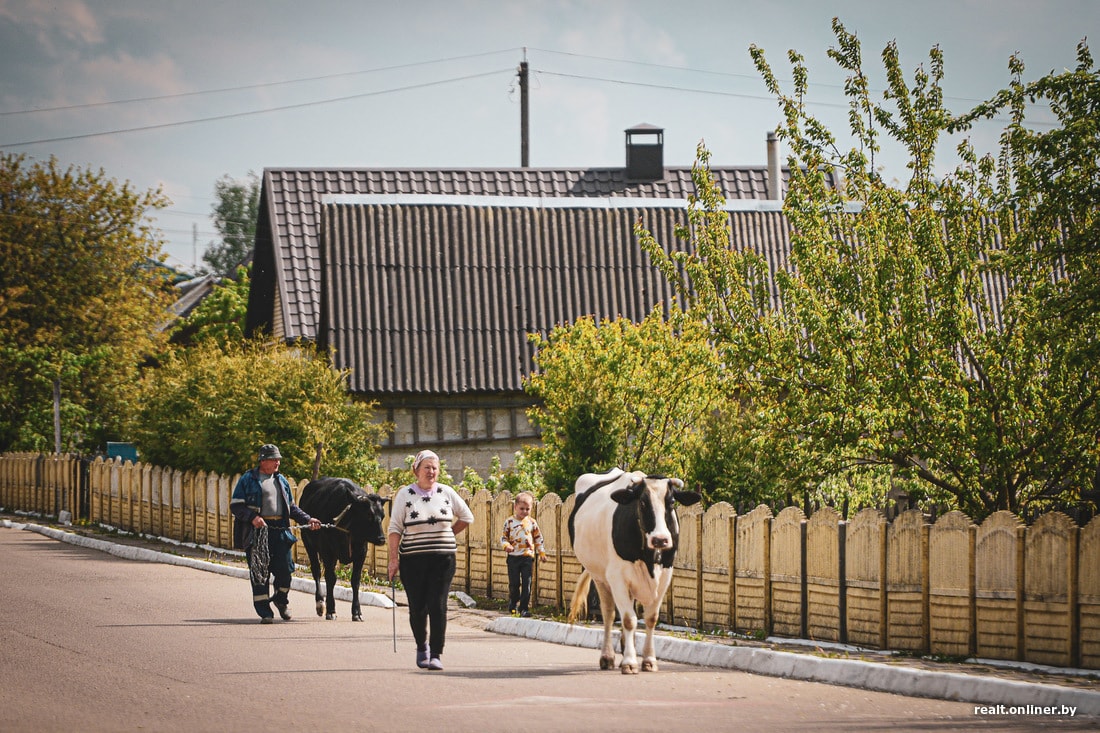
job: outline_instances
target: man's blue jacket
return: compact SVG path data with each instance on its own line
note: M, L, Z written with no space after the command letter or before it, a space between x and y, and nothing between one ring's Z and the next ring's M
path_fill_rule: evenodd
M234 548L245 549L249 546L253 519L261 513L262 493L259 468L257 467L244 473L237 482L230 501L230 510L234 517ZM283 494L284 504L288 511L284 512L283 520L287 520L287 513L299 524L308 524L312 518L295 503L288 481L282 474L274 474ZM291 532L287 531L288 538L291 542L296 541Z

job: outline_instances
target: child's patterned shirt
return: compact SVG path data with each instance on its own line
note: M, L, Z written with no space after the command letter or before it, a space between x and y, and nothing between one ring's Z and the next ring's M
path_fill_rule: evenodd
M536 551L540 559L545 557L544 540L536 520L529 516L521 520L512 515L505 522L500 541L502 548L510 544L513 548L509 554L513 556L524 556L535 557Z

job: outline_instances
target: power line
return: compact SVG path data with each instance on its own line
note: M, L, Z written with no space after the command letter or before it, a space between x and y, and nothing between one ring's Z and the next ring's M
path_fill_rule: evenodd
M206 122L227 120L274 112L292 110L441 85L504 73L513 73L515 69L510 68L339 97L241 112L127 128L0 144L0 148L13 148L181 126ZM413 67L509 52L518 49L508 49L503 51L487 52L387 67L247 86L163 96L53 108L49 110L33 110L4 113L0 115L20 114L35 111L47 111L179 97L297 83L403 68ZM612 84L650 88L683 93L730 97L774 102L774 96L766 93L758 94L686 87L678 85L664 84L536 69L537 74ZM740 78L757 79L750 75L690 68L541 49L531 49L546 53L642 66ZM810 105L837 108L849 108L848 103L806 101ZM1029 121L1030 125L1054 127L1057 123ZM821 84L816 86L839 88L839 85Z
M556 72L540 69L534 69L536 73L552 76L624 85L629 86L634 86L697 94L704 94L773 101L775 97L765 94L753 94L691 88L675 85L667 85L648 82L641 82L588 75ZM847 107L847 104L833 103L818 103L826 106Z
M703 74L741 79L757 82L762 82L760 75L718 71L714 70L637 61L626 59L557 51L549 49L531 48L533 50L545 53L576 58L597 60L636 66L699 74ZM811 81L808 86L820 88L844 89L844 85L825 82L815 82ZM952 96L945 95L944 99L949 99L971 103L979 103L984 100L975 98ZM870 88L871 92L882 92L886 90ZM792 82L788 79L783 81Z
M390 66L364 70L279 81L195 91L172 94L130 98L117 100L51 107L0 112L0 117L84 109L140 102L168 100L228 92L243 91L347 77L464 60L486 56L513 52L520 49L512 48L498 51L486 52Z
M38 144L61 142L134 132L183 126L200 123L240 118L274 112L305 108L417 89L425 88L490 76L506 72L512 74L515 69L509 68L502 70L498 70L411 85L327 99L235 113L164 123L66 136L9 143L0 143L0 148L15 148Z
M635 86L687 93L741 98L774 102L776 98L769 94L758 94L742 93L714 90L688 88L680 86L659 84L578 74L573 74L536 69L536 73L553 76L629 86ZM850 107L849 103L827 102L806 100L806 104L810 106L839 108L846 109ZM1060 123L1031 120L1027 120L1025 125L1041 127L1055 127ZM1003 122L1011 122L1008 117L993 117L992 121Z
M757 81L761 81L760 77L755 75L715 71L711 70L661 64L590 55L536 48L529 48L533 50L551 54L578 58L612 62L645 67L705 74L720 76L726 76Z

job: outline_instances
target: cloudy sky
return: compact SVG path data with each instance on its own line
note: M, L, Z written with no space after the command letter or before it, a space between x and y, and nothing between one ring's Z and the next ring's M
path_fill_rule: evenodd
M789 79L788 49L800 51L809 66L814 111L838 131L844 128L843 76L825 52L836 43L830 27L834 15L859 37L872 85L882 90L881 51L894 40L909 79L937 44L944 54L947 106L960 112L1007 85L1009 55L1020 54L1030 79L1075 65L1077 42L1100 31L1100 3L1096 0L754 0L540 0L532 3L509 0L217 0L0 0L0 151L97 170L141 189L162 188L174 205L157 215L169 263L189 270L216 235L209 218L215 181L226 174L238 180L269 167L512 167L520 165L520 109L516 70L525 57L530 67L530 164L534 167L604 167L624 164L624 130L642 122L665 128L665 165L690 165L700 140L710 149L713 165L765 165L765 133L780 121L776 103L767 93L749 57L750 44L761 46L780 77ZM888 155L881 161L887 176L904 177L904 159ZM994 130L975 139L980 148L995 144Z

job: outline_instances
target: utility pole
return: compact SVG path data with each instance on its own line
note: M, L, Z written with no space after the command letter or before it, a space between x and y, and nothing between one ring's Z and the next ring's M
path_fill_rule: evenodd
M61 393L60 378L53 379L53 405L55 454L61 454L61 420L60 411Z
M521 167L525 168L529 167L529 133L528 80L528 64L526 58L526 49L524 46L524 58L519 67L519 77L521 108Z

